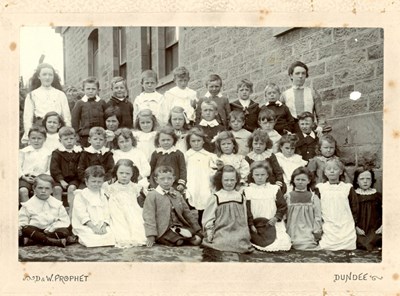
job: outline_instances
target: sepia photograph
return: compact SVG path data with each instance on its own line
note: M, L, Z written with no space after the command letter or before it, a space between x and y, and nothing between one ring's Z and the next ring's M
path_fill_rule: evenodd
M382 261L382 172L384 32L383 28L238 27L28 27L21 27L19 158L19 238L18 257L21 262L239 262L304 263L378 263Z
M0 219L2 229L0 295L250 295L395 296L400 293L398 214L400 210L396 188L399 177L400 106L396 100L400 95L398 74L400 39L398 34L400 1L251 1L237 0L191 1L170 0L78 1L3 1L0 7L2 44L0 64L3 112L0 121L4 131L0 156L0 185L4 193Z

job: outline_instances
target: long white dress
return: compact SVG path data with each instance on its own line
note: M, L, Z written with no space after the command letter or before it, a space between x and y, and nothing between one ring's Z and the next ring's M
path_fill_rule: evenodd
M212 165L217 156L203 149L197 151L190 149L185 153L185 157L187 168L187 191L186 191L189 204L198 210L204 210L209 203L212 198L211 183L211 177L216 171L212 169Z
M251 212L254 219L262 217L270 219L276 216L277 210L276 199L277 201L277 194L280 187L276 185L268 183L261 185L257 185L253 183L244 189L246 199L250 201L251 205ZM291 246L291 239L287 233L285 225L283 220L275 223L276 233L276 237L275 241L271 244L265 247L255 246L258 249L264 251L286 251L290 250Z
M284 156L282 152L280 152L275 154L279 164L281 167L283 171L283 175L284 181L287 187L287 192L289 192L293 190L292 185L291 187L290 182L293 171L299 167L305 166L307 165L307 161L303 160L301 156L297 154L295 154L289 158Z
M156 131L154 131L147 133L144 132L139 130L136 130L132 132L134 136L135 136L137 140L137 144L136 148L140 150L144 153L146 157L148 162L150 162L151 156L155 149L154 141L156 135Z
M111 221L110 226L115 237L116 242L115 246L121 248L128 248L134 246L146 245L146 239L144 227L144 222L142 216L142 208L138 205L137 201L140 191L140 186L131 182L125 185L115 182L104 189L109 198L109 206Z
M323 223L322 227L323 233L319 244L322 249L333 250L352 250L356 249L356 236L355 225L350 206L349 199L352 189L352 185L348 183L331 184L328 182L316 184L320 193L321 199L321 210Z
M47 133L46 139L43 145L45 147L51 151L53 151L61 147L62 146L60 142L58 133L52 134Z
M79 237L79 243L87 247L111 246L115 245L115 241L114 236L109 226L106 227L107 233L105 234L95 234L91 228L84 224L90 221L95 225L101 226L104 223L110 225L110 215L108 202L103 190L95 192L87 188L75 193L75 197L73 205L72 220L73 233Z

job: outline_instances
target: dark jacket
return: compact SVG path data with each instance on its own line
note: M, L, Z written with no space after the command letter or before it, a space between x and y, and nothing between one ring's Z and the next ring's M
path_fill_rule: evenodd
M243 111L245 115L245 123L243 128L251 132L253 132L258 126L258 117L260 109L259 104L251 100L250 99L250 103L248 107L243 107L239 100L233 101L230 105L232 111L235 110Z

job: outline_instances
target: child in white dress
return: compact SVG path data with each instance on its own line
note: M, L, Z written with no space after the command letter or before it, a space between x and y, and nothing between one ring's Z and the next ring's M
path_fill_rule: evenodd
M110 227L110 215L108 202L103 190L101 188L104 182L105 172L103 167L98 165L88 167L85 171L85 182L87 187L76 194L73 205L72 220L73 233L79 237L79 243L87 247L111 246L115 245L115 239Z
M115 246L121 248L128 248L134 246L146 245L146 238L144 228L144 222L142 217L143 209L139 206L137 198L139 197L141 188L137 183L139 172L132 161L128 159L119 159L116 164L113 171L113 176L118 180L109 186L105 185L105 192L109 199L109 206L111 221L110 227L115 237Z
M252 164L249 179L250 185L243 190L246 197L246 202L250 228L252 232L257 232L253 224L253 219L258 218L266 218L271 226L275 226L276 232L276 238L270 245L264 246L253 244L258 250L265 251L288 251L291 247L291 240L288 234L287 235L283 218L287 211L287 204L278 185L271 184L268 180L272 173L271 167L267 161L257 161Z
M132 131L133 135L137 138L137 148L142 151L145 155L149 162L152 154L155 149L154 141L156 134L156 130L158 127L157 119L156 118L150 109L144 109L139 112L136 119L135 124L135 129L137 130Z
M132 161L139 171L139 179L144 186L148 185L147 178L150 174L150 165L145 155L142 151L137 148L137 140L133 135L130 129L126 128L122 128L115 131L115 142L119 149L113 150L113 157L115 164L121 159L128 159Z
M196 91L193 90L187 87L190 77L189 71L184 67L178 67L173 70L174 80L176 86L172 88L165 92L164 97L165 99L166 111L171 111L174 107L178 106L182 108L187 116L188 122L194 122L195 118L194 108L198 100Z
M216 152L219 161L222 161L223 165L231 165L237 170L240 175L241 179L240 181L240 185L247 183L247 177L250 171L250 167L248 163L243 155L237 154L238 150L238 145L233 134L229 131L222 131L217 135L216 140ZM217 166L217 164L214 165Z
M276 153L275 155L278 162L283 171L283 176L286 187L288 192L292 191L292 186L290 182L293 171L298 168L307 165L307 161L302 159L301 155L295 153L296 143L298 142L298 138L296 134L293 134L289 132L284 134L279 142L279 148L280 152Z
M344 177L344 165L337 159L332 159L327 161L325 168L324 173L328 180L327 182L317 184L316 194L320 194L323 225L322 224L323 233L319 245L321 249L332 250L352 250L356 249L356 234L355 225L358 208L357 196L351 184L341 181Z
M215 169L213 169L213 163L216 162L216 155L207 151L203 147L205 135L201 128L195 127L189 131L186 139L189 149L185 154L185 158L187 169L186 197L188 200L189 204L198 210L198 220L200 227L204 210L210 200L212 190L211 187L211 176L215 174Z

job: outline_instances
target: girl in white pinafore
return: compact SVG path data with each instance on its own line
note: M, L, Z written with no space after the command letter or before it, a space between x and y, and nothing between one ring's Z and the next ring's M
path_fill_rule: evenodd
M137 167L135 167L132 161L127 159L121 159L116 164L113 170L113 177L117 178L116 182L108 186L105 186L105 191L109 199L109 206L111 221L110 226L114 234L116 243L115 246L121 248L127 248L135 246L141 246L146 244L146 239L144 227L144 222L142 216L142 209L139 205L137 199L140 193L141 187L136 183L139 175L139 171Z
M324 173L328 180L328 182L316 184L317 189L316 194L319 194L321 199L321 208L323 224L322 228L323 232L321 239L319 243L321 249L334 250L352 250L356 249L356 240L355 221L353 217L356 217L358 204L356 194L351 184L340 181L344 171L344 165L337 159L333 159L327 161Z
M253 244L253 246L262 251L288 251L291 247L291 240L289 236L286 232L284 221L282 220L287 211L287 207L285 199L284 199L279 186L268 182L268 177L272 174L272 170L268 162L264 161L259 161L252 163L249 177L250 185L243 190L247 200L248 216L253 218L267 218L270 225L274 225L276 230L276 240L271 244L263 247ZM249 224L251 231L257 231L252 225L251 218L249 220Z

